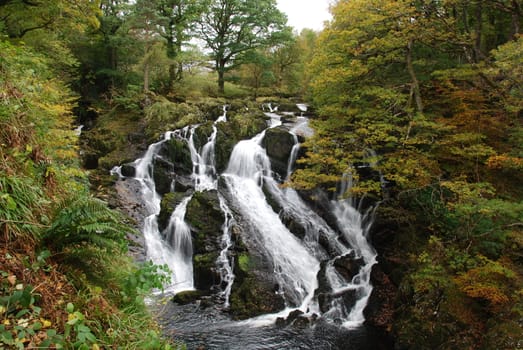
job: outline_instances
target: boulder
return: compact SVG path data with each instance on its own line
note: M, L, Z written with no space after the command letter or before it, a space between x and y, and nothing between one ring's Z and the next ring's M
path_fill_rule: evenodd
M287 175L287 168L289 159L292 149L295 144L295 137L287 131L284 127L275 127L267 130L263 139L262 144L266 151L271 161L271 165L272 169L275 173L279 174L282 179L285 179Z
M197 289L203 292L207 292L211 290L213 286L219 285L221 281L219 272L216 266L216 262L220 252L210 252L212 253L198 254L193 254L193 270L194 284Z
M216 268L216 261L221 250L222 226L225 220L224 215L220 207L219 199L216 190L195 193L188 204L185 218L186 222L190 225L193 242L193 258L194 280L195 288L204 291L209 291L215 285L220 283L220 275Z
M121 172L122 176L127 177L134 177L136 173L136 168L134 164L135 163L126 163L121 166Z
M351 252L343 256L339 257L334 260L333 265L339 274L344 277L346 281L351 281L354 276L357 275L360 269L364 264L364 260L360 257L356 258L355 254L352 250Z
M160 156L156 156L153 161L153 177L155 184L156 192L161 195L168 193L171 189L171 185L174 178L174 170L173 163L167 160Z
M181 305L185 305L193 302L197 300L201 297L202 297L202 293L201 292L196 290L191 290L193 291L185 291L177 293L172 299L173 302Z
M161 145L161 148L159 154L162 158L168 161L172 164L172 170L178 174L189 175L192 173L192 163L190 151L188 146L185 140L181 140L174 137L169 140Z
M253 137L263 131L267 126L265 114L258 110L245 110L240 112L230 112L231 115L226 123L218 123L217 126L218 130L215 149L216 163L216 170L220 173L226 169L230 156L235 145L241 140L248 139Z

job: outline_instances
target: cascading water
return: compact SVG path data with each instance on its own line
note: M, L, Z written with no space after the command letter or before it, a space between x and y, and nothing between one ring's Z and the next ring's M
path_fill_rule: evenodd
M253 239L259 240L261 246L265 248L265 253L271 257L275 273L286 302L287 306L306 308L312 297L317 284L316 275L319 270L319 261L305 249L303 245L283 224L277 215L267 203L261 187L263 179L270 176L270 161L260 143L265 133L261 133L252 139L239 142L233 150L228 167L224 175L225 179L233 197L237 202L243 216L249 222L253 235Z
M232 246L231 232L231 228L235 221L231 212L221 195L219 196L220 206L225 218L222 228L223 233L221 241L221 249L217 262L219 268L220 276L222 283L225 284L221 294L224 299L224 306L225 308L229 307L229 299L234 279L233 265L234 263L229 256L229 251Z
M171 216L167 227L162 234L165 239L173 250L173 254L169 258L169 265L175 279L172 291L190 290L194 288L193 281L193 275L192 256L193 252L190 228L184 220L187 206L192 197L188 196L176 207Z
M377 255L366 238L372 219L372 212L362 214L355 209L350 199L334 199L327 204L328 210L334 219L326 220L310 207L294 189L282 186L273 176L270 159L262 145L267 129L250 139L240 141L234 146L226 169L221 175L217 172L214 151L218 136L217 123L227 122L225 106L224 113L212 125L212 131L203 146L197 147L195 139L199 124L165 134L165 139L150 146L144 157L135 161L136 174L134 178L141 184L143 200L149 214L144 220L144 234L149 258L158 264L167 264L173 272L173 286L167 290L174 293L194 289L191 234L191 229L183 219L194 192L217 191L220 209L224 220L221 228L220 250L215 263L215 268L220 277L219 290L216 296L222 301L219 310L226 309L235 301L230 298L235 282L235 240L232 233L239 221L249 240L253 242L272 270L276 282L275 293L283 298L285 308L279 312L266 314L240 323L231 321L221 312L202 313L196 302L194 309L187 305L178 316L172 327L182 333L181 340L194 345L203 343L208 349L275 349L288 347L299 348L304 344L314 348L342 349L337 340L325 338L318 339L314 334L321 324L330 326L329 331L346 336L349 329L358 329L364 322L363 311L371 294L370 274ZM156 192L153 176L154 158L158 157L162 144L173 137L185 142L190 152L193 187L174 209L167 226L161 233L158 228L157 216L160 212L161 196ZM266 326L272 324L280 317L288 317L296 309L309 319L318 319L324 322L297 335L294 331L262 327L255 330L251 326ZM299 116L289 130L294 140L284 178L289 179L299 151L298 135L306 138L312 134L307 118ZM282 119L269 104L269 128L281 127ZM357 262L357 272L351 275L341 268L346 261ZM339 195L346 193L347 180L341 188ZM300 110L306 111L305 105L299 105ZM295 231L300 226L300 235ZM260 336L264 345L259 344Z

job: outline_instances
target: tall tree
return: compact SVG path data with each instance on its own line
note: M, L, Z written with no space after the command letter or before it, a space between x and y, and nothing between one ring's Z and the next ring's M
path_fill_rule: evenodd
M215 67L218 73L218 85L220 93L224 93L224 73L233 67L238 56L246 51L265 46L269 46L283 40L290 34L289 28L285 27L286 21L285 15L277 9L275 0L207 0L206 9L199 22L199 33L201 38L212 52L212 56L215 62Z
M159 13L159 31L161 36L165 39L166 43L167 57L172 60L169 67L169 80L168 85L171 90L174 82L182 78L183 64L180 60L180 54L182 53L183 45L187 44L191 39L194 28L194 24L199 17L203 9L201 1L195 0L159 0L157 5Z
M158 46L162 44L163 39L158 32L158 25L160 18L157 8L157 3L153 1L138 0L135 5L133 13L126 25L128 26L130 34L136 38L143 48L143 55L140 63L143 74L143 88L144 92L148 92L150 87L150 76L154 60L158 57Z

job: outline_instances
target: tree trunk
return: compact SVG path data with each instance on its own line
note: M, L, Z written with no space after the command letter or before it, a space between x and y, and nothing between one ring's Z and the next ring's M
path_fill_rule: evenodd
M174 62L169 63L169 72L168 89L172 92L174 88L174 84L176 77L176 67ZM174 60L175 56L175 52L174 43L173 44L174 37L170 35L166 37L167 41L166 49L167 57L170 59Z
M150 69L149 64L150 63L146 62L144 64L144 91L145 93L149 92L149 77Z
M412 51L413 39L409 39L407 47L407 53L406 58L408 71L411 78L411 84L412 90L414 94L414 98L416 106L418 112L423 113L423 105L420 92L419 82L415 73L412 62Z
M485 58L481 48L482 44L483 30L483 0L479 0L477 3L476 12L476 27L474 48L474 52L475 56L474 59L476 63Z
M217 65L218 79L218 86L219 92L220 94L224 94L224 77L225 67L225 63L222 59L222 61L219 61Z
M521 26L520 19L522 14L521 11L521 7L517 0L513 0L512 3L512 23L514 34L513 32L513 36L515 39L520 32L521 28Z

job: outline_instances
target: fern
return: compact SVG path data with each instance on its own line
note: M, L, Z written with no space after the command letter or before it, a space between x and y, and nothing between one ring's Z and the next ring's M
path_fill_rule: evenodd
M73 246L92 245L110 252L125 252L127 245L125 233L133 230L128 225L124 224L123 218L119 212L109 209L105 202L95 198L83 196L75 199L69 199L61 203L50 227L45 231L43 239L44 244L57 253L66 253L66 248L70 248Z
M46 201L40 188L36 185L32 179L28 177L8 176L5 174L0 174L0 230L5 236L6 241L20 237L29 238L35 238L37 235L41 226L38 218Z

